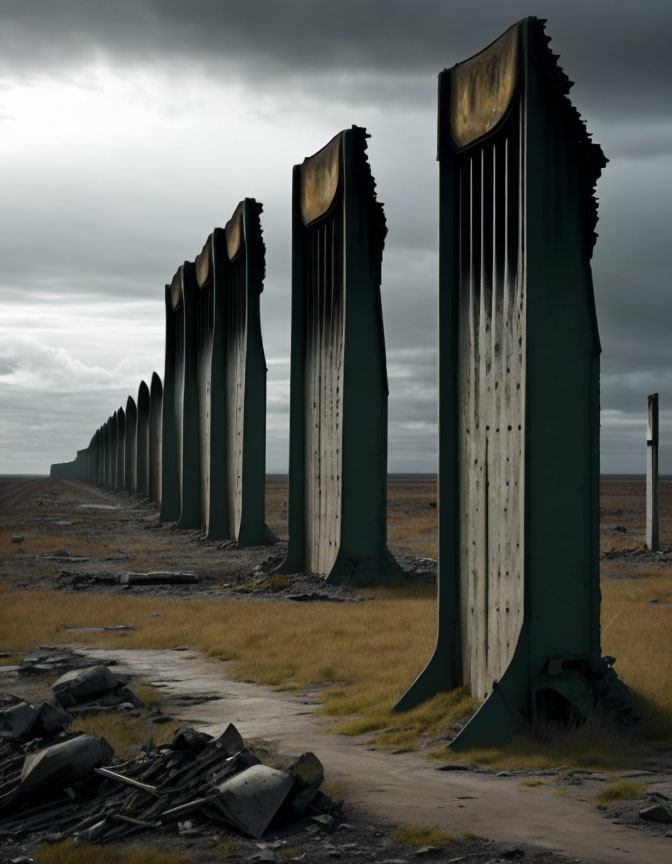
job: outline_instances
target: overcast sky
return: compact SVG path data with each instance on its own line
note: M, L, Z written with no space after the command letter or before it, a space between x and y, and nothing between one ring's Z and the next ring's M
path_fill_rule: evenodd
M193 260L213 226L225 224L241 197L261 200L268 262L261 316L268 364L267 470L287 471L288 449L291 168L353 122L371 132L369 158L390 227L383 262L383 299L390 387L389 470L434 471L436 458L437 241L436 80L439 71L474 54L525 14L547 17L552 48L575 85L572 97L610 161L598 186L600 220L593 268L602 348L602 471L644 471L646 396L658 390L661 400L662 470L672 474L672 236L672 77L670 0L548 0L541 2L466 0L155 0L0 0L0 472L47 472L51 462L70 460L102 422L156 369L163 376L164 288L183 259Z

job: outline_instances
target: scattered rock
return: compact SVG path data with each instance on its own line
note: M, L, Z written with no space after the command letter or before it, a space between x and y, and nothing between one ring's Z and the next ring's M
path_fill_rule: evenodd
M52 686L56 698L60 705L71 713L78 715L116 709L124 703L129 703L134 708L143 707L143 703L135 694L113 675L106 666L100 664L95 666L70 671L61 676Z
M336 820L330 814L322 813L324 814L319 814L312 817L311 822L316 825L322 830L332 833L336 827Z
M656 804L639 811L639 815L641 819L662 824L668 824L672 823L672 813L664 806Z
M105 665L100 664L88 668L73 670L64 674L52 686L52 690L63 707L68 707L91 696L100 694L118 687L121 683L110 671Z

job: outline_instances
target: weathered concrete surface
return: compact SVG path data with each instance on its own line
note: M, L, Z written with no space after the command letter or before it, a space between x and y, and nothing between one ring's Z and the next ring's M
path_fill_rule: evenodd
M260 218L262 205L252 199L243 199L224 229L215 228L195 261L197 289L194 295L196 334L200 469L201 526L210 539L231 539L241 546L262 545L274 539L264 521L265 486L266 368L260 323L260 301L265 269L265 253Z
M526 843L579 858L587 864L669 864L672 841L609 823L591 804L556 795L552 787L525 788L520 786L520 777L506 777L488 773L439 771L429 759L414 753L398 754L369 750L351 738L324 734L331 722L314 714L316 704L313 700L226 678L227 663L203 657L195 651L119 651L85 648L81 652L99 662L111 657L118 661L115 671L122 675L140 675L165 693L164 710L179 720L211 734L220 734L232 721L245 738L273 739L284 752L313 750L325 766L327 779L343 779L349 803L383 820L399 823L433 824L455 835L468 831L501 842Z
M382 204L377 200L374 181L366 155L366 130L355 126L336 135L325 147L293 168L292 331L290 401L289 548L283 572L312 572L336 583L345 580L358 584L385 582L397 575L386 548L385 490L387 463L387 379L380 288L381 265L386 227Z
M144 380L139 385L137 404L136 454L136 491L147 498L149 494L149 445L150 423L150 391Z
M439 407L439 634L434 657L397 707L404 711L439 691L463 684L486 702L453 742L454 747L491 746L506 740L527 721L553 714L558 704L585 714L562 686L563 675L582 674L589 703L594 692L588 676L600 664L599 585L599 344L590 264L598 212L593 191L606 160L567 96L570 85L549 46L543 20L531 17L518 22L488 48L439 75L438 157L440 164ZM565 541L548 554L558 524L563 526Z
M658 485L658 458L659 436L659 414L658 393L648 396L647 441L647 483L646 506L646 544L648 549L652 551L658 551L660 547L659 534Z
M124 457L125 471L124 482L125 488L132 492L137 492L137 408L136 403L132 396L128 396L125 412L126 416L125 445L125 452Z
M162 500L162 426L163 404L163 388L161 380L157 373L153 372L151 381L150 394L149 441L149 496L160 508Z

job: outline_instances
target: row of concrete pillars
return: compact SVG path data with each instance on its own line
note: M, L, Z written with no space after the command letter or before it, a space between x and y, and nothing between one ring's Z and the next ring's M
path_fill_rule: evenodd
M438 693L462 685L485 702L453 743L464 748L502 741L528 721L589 715L605 693L610 712L627 705L609 661L601 659L599 565L599 342L590 265L597 221L596 183L607 161L567 96L571 84L549 48L542 20L527 17L483 51L439 75L439 568L438 635L434 656L397 706L405 710ZM288 554L282 570L312 572L334 581L373 582L391 578L397 573L386 547L387 382L380 294L380 269L386 225L366 156L366 131L353 126L294 169L292 215L292 306ZM246 198L223 229L214 229L197 260L181 265L166 292L166 359L158 450L152 450L153 394L140 421L140 398L111 417L76 462L83 478L148 494L161 504L161 518L244 544L271 540L264 524L265 365L258 316L264 268L259 204ZM650 402L647 514L647 543L657 545L657 401ZM153 491L150 468L160 451L161 487Z

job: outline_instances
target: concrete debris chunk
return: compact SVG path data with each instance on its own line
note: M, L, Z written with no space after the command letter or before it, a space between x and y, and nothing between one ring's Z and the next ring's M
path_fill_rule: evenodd
M181 729L177 731L174 737L172 745L173 749L178 750L187 750L195 754L201 752L213 739L211 735L188 728L189 729Z
M107 667L102 665L73 670L64 674L52 686L56 698L62 707L67 709L71 714L80 715L112 710L125 703L129 703L133 707L143 707L143 703L135 694L113 675Z
M38 709L38 724L42 732L47 735L51 735L62 730L67 726L71 719L70 715L66 712L57 707L53 706L48 703L43 702Z
M304 752L287 769L289 774L305 784L309 784L319 777L321 783L324 778L324 769L321 762L313 752Z
M323 814L319 814L312 817L311 822L316 825L321 829L326 831L329 833L333 832L336 826L336 820L330 815L325 813Z
M64 707L68 707L88 697L99 695L120 686L121 682L113 675L107 667L101 664L82 669L76 669L64 674L52 685L52 689L58 700Z
M140 586L147 585L170 585L193 584L199 581L198 577L195 573L172 572L160 572L138 573L130 572L120 575L119 580L120 584L130 586L136 585Z
M642 810L638 813L641 819L662 824L668 824L672 823L672 813L664 805L653 805Z
M230 756L234 755L244 748L244 743L243 739L235 725L230 722L221 735L214 739L213 743L225 753Z
M28 735L33 728L38 718L39 711L31 705L26 702L20 702L20 703L0 711L0 737L12 739L22 738Z
M83 734L76 737L45 748L26 757L21 774L19 787L23 797L46 791L53 787L63 788L93 772L95 768L107 764L113 758L113 751L105 739Z
M319 792L320 787L324 781L324 768L319 759L311 752L305 752L287 768L288 772L294 779L294 784L289 797L289 805L295 816L300 817L306 815L309 806Z
M262 765L255 765L217 786L219 793L218 806L226 818L231 821L232 825L250 836L257 838L261 837L285 800L293 784L293 778L287 773Z

